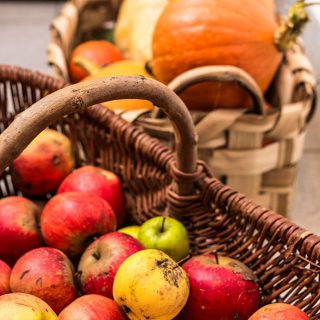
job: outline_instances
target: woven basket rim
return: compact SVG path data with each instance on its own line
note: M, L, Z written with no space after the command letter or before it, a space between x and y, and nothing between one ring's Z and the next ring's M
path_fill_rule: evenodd
M289 248L292 250L296 248L306 252L309 257L313 257L320 258L320 236L314 234L299 226L288 219L278 214L255 203L242 194L225 185L217 179L212 176L210 170L204 162L198 160L198 163L203 169L199 171L199 175L195 175L190 178L190 174L186 174L175 168L174 164L175 158L172 152L162 145L157 139L149 137L148 134L138 129L138 134L155 141L171 155L168 159L168 168L174 179L195 179L200 188L207 188L210 196L205 202L213 202L222 207L228 208L237 212L245 217L249 217L264 229L267 225L273 231L279 233L284 242L288 244ZM4 65L0 65L0 81L22 81L31 85L37 84L50 91L54 91L68 85L62 81L54 79L52 76L44 74L40 72L16 66ZM111 111L100 105L96 105L87 109L86 114L95 120L105 124L105 119L110 115L124 124L136 128L134 125L122 119ZM202 180L198 181L200 172L202 173Z

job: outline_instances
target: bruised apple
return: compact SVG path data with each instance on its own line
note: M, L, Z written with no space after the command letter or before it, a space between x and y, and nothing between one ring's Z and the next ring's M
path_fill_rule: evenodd
M57 314L66 306L74 300L77 296L77 290L73 279L74 273L74 269L72 264L66 255L62 252L53 248L42 247L30 251L21 257L13 267L10 279L10 285L12 292L19 292L31 294L40 298L50 305L50 306Z
M18 157L13 161L13 182L16 188L24 194L22 195L33 197L41 197L56 190L61 182L71 171L74 165L74 161L72 153L71 142L66 136L54 130L46 129L38 135Z

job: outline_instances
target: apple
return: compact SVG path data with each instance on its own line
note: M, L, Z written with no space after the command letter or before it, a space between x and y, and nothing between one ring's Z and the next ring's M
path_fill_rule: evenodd
M16 260L29 250L39 247L42 243L40 232L38 228L38 221L40 213L40 209L31 201L25 198L16 196L11 196L0 199L0 259L12 266Z
M252 315L249 319L250 320L292 320L290 319L299 320L309 320L309 317L301 310L297 307L284 303L273 303L275 304L270 304L265 306L261 308Z
M49 306L49 305L39 298L35 296L29 294L21 293L11 293L0 296L0 320L53 320L57 319L57 315L54 312Z
M54 247L62 251L72 258L81 255L84 250L94 237L116 230L116 219L113 210L105 200L95 195L82 192L67 192L59 194L50 199L44 208L41 217L41 230L45 241L49 246Z
M96 167L88 165L75 170L63 180L58 190L58 193L77 191L89 192L90 193L101 197L109 203L116 215L118 227L121 226L125 219L125 200L120 179L112 172Z
M58 319L61 320L119 320L125 320L126 318L122 311L119 307L113 300L103 296L94 294L90 294L81 297L75 300L62 311L59 315Z
M77 289L74 282L74 269L72 263L64 253L54 248L42 247L30 251L21 257L16 263L12 270L10 280L10 285L12 292L19 292L31 294L40 298L50 305L50 306L57 314L66 306L74 300L77 296Z
M124 261L119 268L116 274L113 287L113 293L114 299L126 314L129 319L136 320L170 320L177 316L184 306L187 301L189 293L189 283L188 278L184 270L172 259L162 251L154 249L145 249L133 254Z
M10 286L9 284L10 280L11 268L4 262L0 260L0 296L6 294L10 292Z
M12 172L13 176L13 182L16 188L26 196L43 196L56 190L63 179L71 172L74 165L74 159L72 153L72 148L71 141L64 135L54 130L46 129L38 135L18 157L14 160Z
M207 320L218 320L222 319L227 320L247 320L258 308L260 301L260 295L259 288L255 281L255 277L252 271L242 263L236 260L230 258L208 254L203 254L192 258L182 265L189 278L190 284L190 294L186 305L179 319L184 320L192 320L196 319Z
M160 250L164 252L177 262L181 261L183 259L188 255L189 249L189 243L188 234L186 229L182 223L175 219L170 217L163 217L159 216L150 219L144 222L141 227L138 236L138 240L142 243L145 248L150 249L156 249Z
M125 227L118 230L116 231L121 232L127 234L131 236L136 239L138 239L138 235L140 230L140 226L136 225L131 225L126 227Z
M117 271L122 262L134 253L143 249L144 249L140 242L129 235L119 232L114 232L103 235L90 244L81 257L78 267L78 277L83 294L99 294L113 299L112 292L114 278Z

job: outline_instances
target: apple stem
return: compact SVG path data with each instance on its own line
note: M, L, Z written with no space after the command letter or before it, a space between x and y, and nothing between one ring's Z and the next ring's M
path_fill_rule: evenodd
M164 232L164 226L166 218L167 217L163 217L161 229L161 232Z
M216 260L216 264L220 265L219 264L219 257L217 252L218 251L214 252L215 260Z
M186 261L192 256L188 255L187 256L176 263L179 265L180 265L184 263Z
M97 261L98 259L99 261L100 257L99 253L94 252L92 255Z

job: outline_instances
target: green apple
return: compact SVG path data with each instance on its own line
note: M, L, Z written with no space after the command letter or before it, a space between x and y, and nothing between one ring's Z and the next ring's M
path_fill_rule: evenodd
M138 235L141 227L137 225L133 225L129 226L122 228L116 231L121 232L127 234L131 236L136 239L138 239Z
M183 224L177 220L173 218L169 217L163 217L159 216L150 219L143 223L141 227L138 235L138 239L143 245L147 249L156 249L160 250L164 252L177 262L183 259L188 255L189 249L189 240L187 231Z

